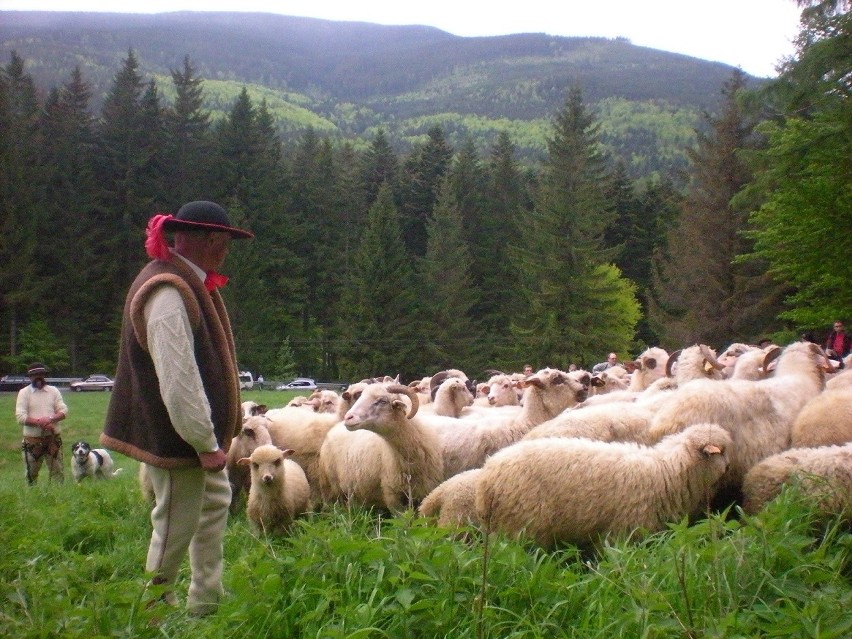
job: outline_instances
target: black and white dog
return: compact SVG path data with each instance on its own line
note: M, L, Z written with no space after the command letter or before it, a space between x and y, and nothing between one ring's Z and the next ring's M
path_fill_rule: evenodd
M75 480L79 482L86 477L108 479L115 477L123 469L114 469L114 462L106 449L93 449L86 441L78 441L72 445L72 470Z

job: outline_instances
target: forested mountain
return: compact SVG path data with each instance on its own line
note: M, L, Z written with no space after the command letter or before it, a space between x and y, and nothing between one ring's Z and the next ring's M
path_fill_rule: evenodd
M404 151L422 139L431 125L441 124L453 144L474 137L481 151L495 141L500 130L511 133L522 161L534 163L544 158L544 139L550 116L559 108L569 88L579 85L587 102L599 109L603 126L601 142L624 160L633 177L685 168L684 147L688 145L700 111L716 109L720 88L733 69L727 65L633 45L625 39L555 37L543 34L522 34L494 37L458 37L432 27L379 25L251 13L181 12L149 15L47 12L0 12L0 52L20 54L37 85L45 90L65 82L77 65L93 87L92 107L97 111L121 60L131 48L137 56L142 73L155 77L163 88L171 70L180 68L186 55L206 82L206 104L215 119L223 117L244 85L256 101L265 100L285 140L295 138L309 125L327 135L356 139L383 126L396 150Z
M0 344L0 372L17 372L34 360L68 374L113 370L124 293L146 258L143 243L146 224L155 212L174 212L187 200L210 199L224 204L235 223L255 231L255 240L235 243L224 269L232 280L225 289L241 366L273 378L289 374L348 380L398 373L408 380L452 366L480 375L487 369L596 363L610 350L631 358L651 344L673 350L699 342L721 347L770 335L780 343L849 315L852 260L825 258L852 254L852 239L840 231L851 220L849 44L852 27L848 0L803 0L803 31L779 78L759 87L739 70L694 79L717 66L615 42L527 36L467 40L425 28L393 28L226 14L173 14L161 16L1 13L0 28L9 59L0 68L0 320L9 341ZM701 101L683 102L688 91L664 70L690 63L695 71L683 86L715 85ZM649 100L624 89L656 81L680 91ZM634 61L635 84L614 81L627 66L597 64L616 52ZM505 71L527 65L522 81ZM442 103L453 112L430 111Z

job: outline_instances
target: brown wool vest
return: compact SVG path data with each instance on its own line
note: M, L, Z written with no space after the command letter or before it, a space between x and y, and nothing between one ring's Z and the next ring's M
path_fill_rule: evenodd
M200 464L195 450L178 436L172 425L159 392L159 381L148 349L144 310L145 304L157 287L166 284L174 286L180 292L187 310L194 337L195 357L211 410L216 438L220 448L226 450L241 424L241 413L235 349L228 315L219 291L208 292L196 274L177 257L170 261L154 260L144 267L131 286L125 302L118 364L113 391L100 443L104 446L143 462L162 468L196 467Z

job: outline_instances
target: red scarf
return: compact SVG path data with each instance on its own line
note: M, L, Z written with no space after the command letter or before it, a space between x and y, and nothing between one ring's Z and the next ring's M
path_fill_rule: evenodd
M204 283L206 289L211 292L227 284L229 278L226 276L213 271L208 271Z

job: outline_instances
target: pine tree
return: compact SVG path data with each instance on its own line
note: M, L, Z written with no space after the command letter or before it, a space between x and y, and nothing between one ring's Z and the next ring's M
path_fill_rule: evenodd
M386 184L395 190L399 163L398 158L391 147L384 129L379 129L363 157L360 167L364 206L368 207L372 205L382 185Z
M170 169L165 176L165 193L169 199L165 204L165 210L175 210L185 202L200 199L210 199L209 173L213 159L213 146L210 124L210 114L203 109L203 83L187 55L180 70L171 70L171 77L176 93L175 103L164 111L164 123L166 134L164 154L166 164Z
M58 283L64 292L62 296L47 296L50 318L58 324L55 328L68 338L71 373L97 369L96 363L114 360L115 341L107 320L113 311L109 280L104 280L105 270L99 259L80 268L81 255L97 255L101 248L101 231L96 224L96 214L100 207L100 189L94 173L95 137L95 119L89 112L91 86L83 77L78 66L73 72L70 79L58 90L52 92L44 108L42 126L45 133L40 158L40 170L46 181L45 204L52 228L62 228L64 236L74 241L52 243L42 260L44 276Z
M41 247L41 232L46 222L37 157L42 138L39 123L40 104L32 77L24 71L24 60L13 52L9 64L0 71L0 263L4 264L0 272L0 311L9 336L8 354L14 356L17 351L17 338L20 325L35 314L41 311L44 294L50 288L50 282L41 278L38 269Z
M472 347L478 335L470 315L476 296L476 291L472 285L471 267L472 261L463 230L462 218L457 200L448 179L441 192L432 217L427 226L427 253L418 263L418 281L428 294L420 297L419 326L418 333L423 345L420 355L421 371L436 371L452 367L471 370L485 369L485 363L476 361L472 356L474 351Z
M340 334L343 341L340 366L341 374L347 379L400 374L409 379L422 374L411 365L421 344L416 340L414 283L410 257L402 240L398 214L389 188L386 184L380 189L375 202L369 212L368 221L355 254L349 279L342 292L340 319Z
M403 236L409 251L415 256L424 256L426 248L426 224L432 213L443 180L449 169L453 151L446 141L443 129L437 125L430 128L427 134L427 140L416 148L404 163L400 197L400 210L403 226Z
M602 353L610 350L627 354L639 312L633 288L610 263L614 251L603 246L603 235L613 216L604 192L606 180L603 160L596 150L596 128L592 116L586 111L579 88L570 90L564 107L555 117L553 134L548 143L549 152L540 187L535 197L535 210L522 221L517 244L512 247L511 260L520 277L519 290L525 304L512 326L520 349L518 357L559 367L596 362Z
M737 69L722 90L724 102L719 117L705 115L710 133L698 133L698 147L690 152L691 178L682 214L668 238L668 258L662 260L655 286L655 299L660 303L651 305L651 316L663 339L663 345L670 349L699 342L721 348L732 342L755 341L766 332L778 310L772 286L761 265L733 263L737 256L750 251L751 243L742 233L748 209L731 201L751 179L751 171L742 158L742 151L755 147L754 122L742 109L736 97L745 84L745 75Z

